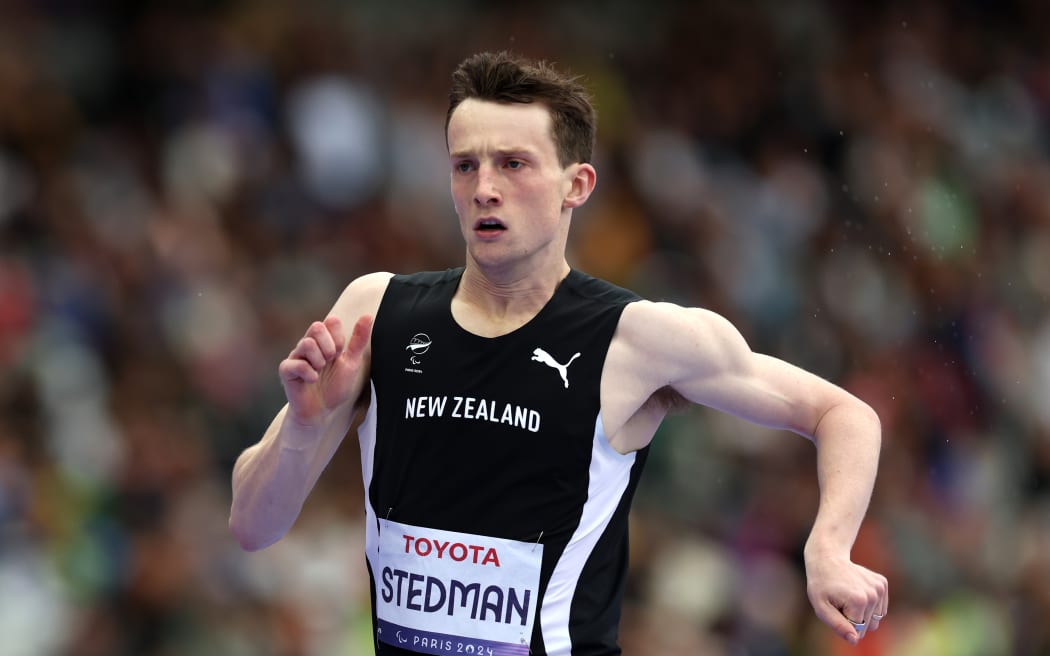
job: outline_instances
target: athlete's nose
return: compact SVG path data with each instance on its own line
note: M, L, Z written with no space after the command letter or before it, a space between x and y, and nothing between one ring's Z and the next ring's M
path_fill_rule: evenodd
M501 199L497 184L497 176L490 166L483 164L479 166L476 177L476 183L474 197L475 204L479 206L487 206L498 204Z

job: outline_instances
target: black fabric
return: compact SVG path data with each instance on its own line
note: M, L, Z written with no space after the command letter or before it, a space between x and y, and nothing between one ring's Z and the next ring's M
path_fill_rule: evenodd
M576 529L587 497L596 421L600 410L600 381L607 351L625 305L639 298L631 292L573 270L533 320L507 335L486 339L463 330L452 317L451 302L463 269L392 277L373 327L371 375L375 390L376 434L368 499L377 517L407 524L544 544L540 589L541 599L559 557ZM615 639L626 568L627 512L646 455L643 450L636 459L629 486L606 532L588 560L570 615L573 644L588 645L587 654L619 654ZM534 656L545 654L537 618L531 646ZM378 643L377 654L413 654ZM562 370L549 363L539 349Z

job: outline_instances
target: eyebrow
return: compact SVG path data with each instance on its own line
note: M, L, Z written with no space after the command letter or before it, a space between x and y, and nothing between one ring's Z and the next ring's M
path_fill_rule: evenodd
M531 149L524 147L514 147L512 148L506 148L496 149L495 154L500 157L530 157L534 154ZM474 157L474 152L469 150L464 151L458 151L450 153L450 159L461 159Z

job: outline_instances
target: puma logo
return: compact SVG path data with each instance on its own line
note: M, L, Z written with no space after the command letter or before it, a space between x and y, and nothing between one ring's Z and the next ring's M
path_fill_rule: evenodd
M563 380L565 388L569 388L569 384L567 371L572 362L581 355L579 352L575 353L568 362L563 365L557 362L551 355L541 348L535 348L532 355L531 361L537 361L557 370Z

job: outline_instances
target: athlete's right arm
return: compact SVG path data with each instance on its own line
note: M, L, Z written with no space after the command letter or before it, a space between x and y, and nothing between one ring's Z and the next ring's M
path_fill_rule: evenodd
M377 273L364 276L350 283L325 320L313 323L277 369L288 401L274 419L259 442L244 451L235 464L232 478L233 494L229 522L230 529L242 548L251 551L261 549L279 540L290 528L298 516L305 500L346 434L360 405L369 373L371 354L370 341L372 322L391 274ZM353 328L347 340L346 325Z

